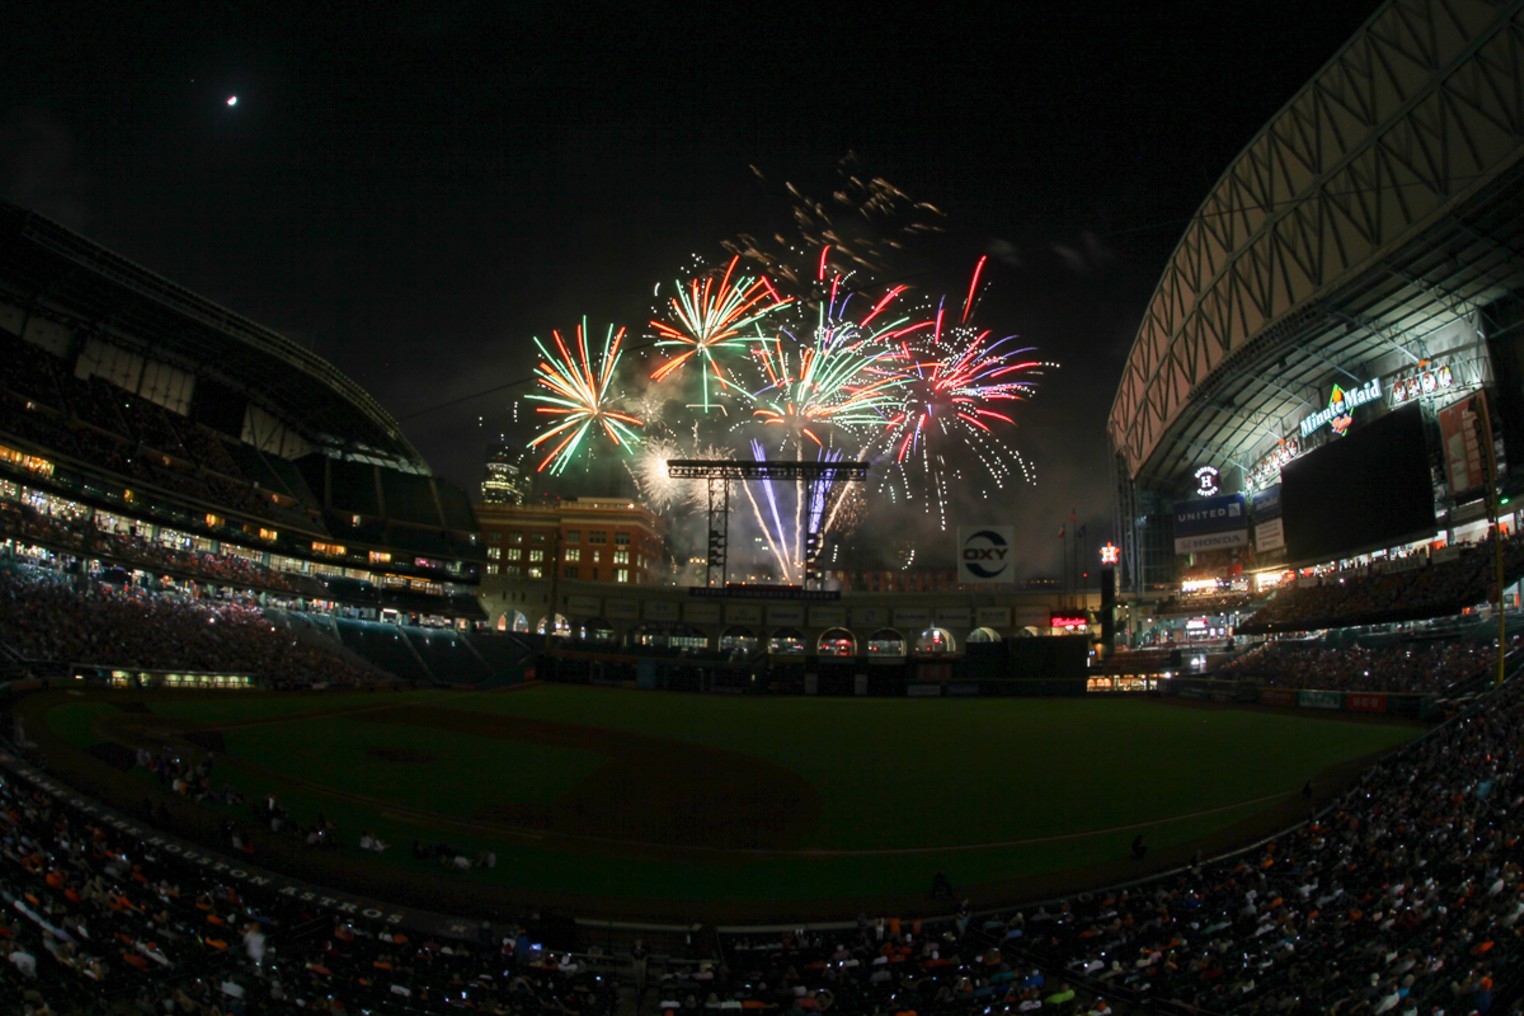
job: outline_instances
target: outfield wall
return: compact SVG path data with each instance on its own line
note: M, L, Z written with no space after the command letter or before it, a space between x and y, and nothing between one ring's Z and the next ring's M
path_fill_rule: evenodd
M1160 692L1166 696L1192 700L1261 705L1426 719L1433 710L1437 695L1354 691L1341 691L1264 686L1248 681L1230 681L1205 678L1174 678L1159 682Z

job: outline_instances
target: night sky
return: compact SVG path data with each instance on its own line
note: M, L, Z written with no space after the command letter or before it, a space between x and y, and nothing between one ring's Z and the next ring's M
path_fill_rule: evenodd
M675 279L693 255L721 262L723 239L787 226L784 180L823 198L842 155L945 212L944 230L884 280L957 291L980 255L992 255L982 318L1063 365L1045 376L1013 436L1039 477L965 523L1015 521L1030 538L1026 574L1058 572L1058 528L1076 507L1095 546L1113 534L1105 422L1121 366L1156 282L1187 220L1236 153L1376 9L1366 2L919 5L894 13L882 4L776 6L439 3L420 9L381 3L272 16L270 6L20 4L8 12L0 108L0 184L7 199L41 212L180 284L305 344L360 382L390 409L438 473L474 490L488 440L531 433L512 424L511 402L530 391L532 336L570 327L583 315L644 333L656 282ZM615 493L604 480L557 483L563 493Z

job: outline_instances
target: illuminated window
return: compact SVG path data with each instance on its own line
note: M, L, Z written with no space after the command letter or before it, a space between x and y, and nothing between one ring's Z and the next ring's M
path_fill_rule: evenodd
M543 562L544 558L544 550L531 550L527 559L531 562ZM533 572L538 569L532 569Z
M498 547L488 547L487 554L488 558L495 561L501 559L501 549Z
M621 583L628 583L630 578L630 571L627 569L617 569L615 573L615 581Z
M55 467L51 461L4 446L0 446L0 459L11 462L33 472L46 476L52 476ZM131 492L127 492L127 500L132 500Z
M373 550L369 552L369 562L380 564L388 563L392 560L392 556L389 552Z
M576 562L580 560L580 549L576 548L569 548L564 551L564 560L568 562Z
M523 534L519 532L509 532L509 544L519 544L523 542Z
M521 560L523 552L520 548L510 548L507 553L507 559L511 561L517 561Z
M543 568L532 566L527 569L527 577L530 579L539 579L543 578Z
M630 559L629 550L617 550L613 552L612 561L615 564L628 564Z

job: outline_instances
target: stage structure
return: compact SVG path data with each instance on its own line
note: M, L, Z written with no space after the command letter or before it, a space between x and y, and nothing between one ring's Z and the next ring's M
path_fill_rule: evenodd
M718 571L722 586L728 573L728 538L730 481L805 481L809 483L808 509L805 539L805 577L807 582L820 577L815 565L820 548L820 523L825 510L826 492L835 481L857 482L866 479L869 466L867 462L840 462L699 460L673 460L667 462L668 476L678 479L703 479L707 481L708 503L708 552L704 584L714 585L714 573Z

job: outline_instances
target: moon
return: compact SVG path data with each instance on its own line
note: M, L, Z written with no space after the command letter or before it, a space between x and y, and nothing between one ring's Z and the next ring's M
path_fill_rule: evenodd
M230 107L236 106L238 102L238 98L237 95L230 95L226 101L226 105Z

